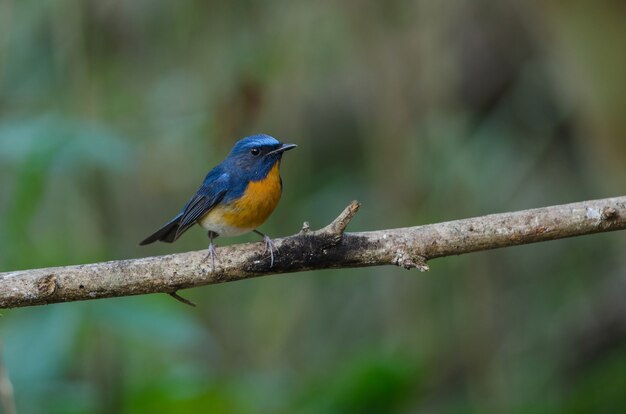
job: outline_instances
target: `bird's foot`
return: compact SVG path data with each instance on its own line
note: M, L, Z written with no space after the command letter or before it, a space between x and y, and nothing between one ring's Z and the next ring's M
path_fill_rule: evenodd
M208 248L208 252L207 256L203 259L203 263L210 259L211 261L211 272L215 272L215 259L218 255L215 247L213 243L210 243Z
M265 255L269 250L270 256L270 268L273 267L274 261L274 251L278 252L278 250L273 241L267 235L263 235L263 240L265 244L264 253Z

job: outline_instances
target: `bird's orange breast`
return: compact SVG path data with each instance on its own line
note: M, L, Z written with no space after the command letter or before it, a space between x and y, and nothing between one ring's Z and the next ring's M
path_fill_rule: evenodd
M223 222L230 226L251 230L255 229L265 222L277 205L281 196L282 191L279 170L279 166L280 162L277 162L264 179L257 181L251 181L246 188L242 197L232 203L221 212Z

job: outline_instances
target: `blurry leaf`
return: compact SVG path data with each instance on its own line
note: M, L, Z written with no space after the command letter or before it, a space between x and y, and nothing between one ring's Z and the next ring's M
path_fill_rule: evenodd
M409 398L414 403L419 402L419 374L414 368L409 359L394 357L382 357L373 355L357 358L342 367L330 371L328 376L307 392L307 396L302 405L303 410L298 412L347 414L390 413L400 412L403 405Z
M171 348L170 352L187 352L194 347L200 346L206 355L213 355L217 350L214 341L210 334L198 321L196 314L164 294L153 295L154 298L127 298L102 301L89 307L89 313L92 319L89 323L99 323L105 326L109 326L111 320L115 321L114 329L125 337L151 345L157 345L157 349Z
M0 255L4 268L24 267L28 263L35 263L37 256L27 230L32 225L34 217L45 204L43 200L49 189L48 185L58 174L65 173L71 175L63 181L68 186L68 179L74 179L74 185L81 185L80 179L86 176L87 171L102 169L109 171L122 171L128 168L129 145L116 136L92 125L76 122L56 116L44 116L36 118L29 118L18 121L0 123L0 161L6 170L11 165L16 172L9 184L13 191L8 198L6 211L1 217L3 230L0 234L0 246L4 247ZM54 221L46 220L47 225L61 222L58 218ZM63 233L57 228L56 235Z
M605 414L626 412L626 348L622 348L602 358L594 365L576 375L562 408L559 412L566 414L582 414L586 413Z
M38 210L45 191L45 186L50 165L52 161L51 155L55 148L48 148L41 151L35 151L23 161L13 183L13 194L9 197L10 203L4 218L2 237L4 248L2 252L7 269L17 265L21 262L21 255L26 254L29 248L24 236L33 216Z
M79 324L79 316L71 306L65 305L50 307L42 307L30 309L26 312L15 311L2 319L2 326L0 330L5 344L5 357L7 368L11 376L18 400L18 405L36 404L38 398L58 385L58 380L73 353L76 334Z
M226 384L217 383L212 386L208 386L204 391L185 397L172 395L170 384L164 383L147 387L135 394L129 404L132 413L141 414L192 414L210 412L236 414L252 414L259 413L258 407L252 409L244 394L246 390L239 390ZM197 388L197 382L192 385Z
M120 137L107 130L103 129L91 124L53 115L47 115L39 117L28 118L17 121L0 122L0 163L19 163L31 157L33 153L45 153L62 167L77 171L83 168L128 169L128 161L130 154L130 146Z

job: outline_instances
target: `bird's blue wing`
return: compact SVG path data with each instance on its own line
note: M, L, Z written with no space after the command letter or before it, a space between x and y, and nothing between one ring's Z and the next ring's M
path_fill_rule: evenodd
M196 194L191 198L182 211L176 235L176 239L184 232L193 225L209 211L223 199L227 192L229 179L228 173L216 174L212 171L206 177L203 184Z

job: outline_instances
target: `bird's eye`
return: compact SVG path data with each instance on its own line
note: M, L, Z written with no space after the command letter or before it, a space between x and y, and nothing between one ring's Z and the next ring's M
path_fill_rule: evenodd
M260 150L258 148L255 148L251 149L251 154L254 156L258 156L260 154Z

